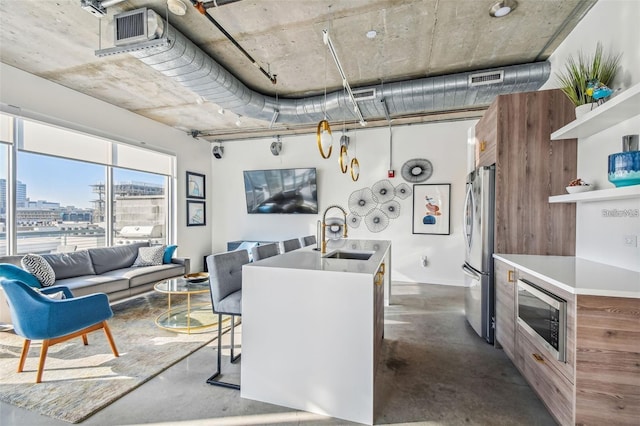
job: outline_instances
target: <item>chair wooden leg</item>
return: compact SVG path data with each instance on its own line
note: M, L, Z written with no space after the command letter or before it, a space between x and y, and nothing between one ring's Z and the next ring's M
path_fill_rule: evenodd
M116 346L109 328L106 321L103 321L103 326L104 332L106 336L112 351L115 357L119 357L119 354L117 350Z
M85 346L88 345L88 339L86 334L83 334L82 337L83 343Z
M30 346L31 340L27 339L26 338L23 344L23 347L17 371L19 373L23 371L24 366Z
M38 368L37 372L36 383L41 383L43 371L47 354L49 345L49 339L45 339L44 341L43 339L42 345L39 362Z

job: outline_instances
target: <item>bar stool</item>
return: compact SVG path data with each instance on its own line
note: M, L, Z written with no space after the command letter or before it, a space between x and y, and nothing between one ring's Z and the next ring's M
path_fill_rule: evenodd
M218 315L217 370L207 381L208 384L240 390L240 385L224 382L218 379L221 374L221 363L222 315L231 315L231 358L229 362L233 363L239 359L241 355L234 357L234 337L235 317L242 315L242 265L250 263L247 250L239 250L207 256L206 260L208 269L210 275L209 280L213 312Z

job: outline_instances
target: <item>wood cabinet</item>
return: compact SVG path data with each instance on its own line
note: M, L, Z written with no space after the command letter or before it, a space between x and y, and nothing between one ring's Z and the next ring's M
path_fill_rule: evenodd
M476 167L489 166L496 163L497 155L496 147L497 143L497 132L498 128L497 121L497 114L499 102L493 102L484 114L481 120L477 123L475 128L476 136L476 142L475 146L476 154Z
M577 300L576 376L576 410L575 423L581 425L609 424L624 425L637 425L640 418L640 299L578 295Z
M384 289L386 270L385 262L382 262L379 267L377 272L374 277L374 343L373 341L374 349L374 367L376 371L379 364L379 359L382 352L381 348L384 334Z
M499 253L555 255L575 255L575 204L548 204L549 196L562 193L569 182L577 177L577 140L550 141L550 134L575 119L575 108L562 92L558 89L498 96L476 125L477 166L496 165L496 174L494 251Z
M574 421L574 384L556 369L546 351L533 342L522 328L518 326L517 337L517 344L516 365L526 380L540 397L551 413L560 425L572 425Z
M515 334L516 312L515 302L516 288L516 284L515 269L502 261L494 260L494 271L496 302L495 313L496 317L495 326L495 335L496 345L500 345L509 358L513 360L515 356Z
M521 269L497 259L494 263L496 282L496 339L560 425L597 425L601 424L636 425L640 414L640 299L634 298L576 295ZM562 363L556 359L517 322L517 279L524 279L567 302L566 361ZM513 276L513 283L508 280Z

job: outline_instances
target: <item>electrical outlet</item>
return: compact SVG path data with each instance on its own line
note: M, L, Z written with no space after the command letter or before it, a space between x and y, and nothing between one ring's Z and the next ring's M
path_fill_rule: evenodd
M625 235L624 238L624 245L630 247L637 247L637 235Z

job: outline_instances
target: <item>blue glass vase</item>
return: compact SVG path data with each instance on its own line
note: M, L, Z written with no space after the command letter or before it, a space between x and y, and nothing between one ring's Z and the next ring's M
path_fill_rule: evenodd
M629 151L612 154L608 156L608 180L617 187L622 187L640 184L640 151Z

